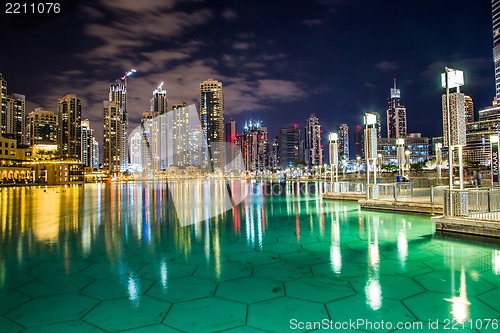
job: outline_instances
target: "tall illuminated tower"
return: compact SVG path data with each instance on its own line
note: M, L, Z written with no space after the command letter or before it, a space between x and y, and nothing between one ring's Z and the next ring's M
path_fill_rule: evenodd
M321 125L318 118L313 114L306 120L305 135L305 162L310 166L317 166L323 164L323 150L321 134Z
M58 137L59 141L58 146L58 150L62 156L69 158L75 158L81 161L81 100L74 94L68 94L63 97L58 99L58 116L59 128L58 126L59 133Z
M6 115L6 133L12 135L16 138L17 144L18 145L26 144L25 135L25 96L20 94L11 94L7 96Z
M103 121L104 121L103 142L104 151L103 168L108 171L110 176L115 176L119 175L120 171L122 155L121 151L122 147L121 138L121 134L123 129L122 124L119 103L115 101L104 100L103 103L103 112L104 116Z
M114 149L121 155L118 158L114 157L114 161L119 161L119 172L125 172L128 167L128 125L127 102L127 88L125 83L120 80L118 80L110 86L108 102L116 102L116 105L118 114L116 120L116 134L112 134L117 136L116 141L116 147L112 146L109 148Z
M492 0L492 12L493 34L493 52L495 72L495 80L496 96L496 100L500 102L500 0Z
M180 167L187 167L190 163L189 138L189 114L187 104L183 102L177 103L172 106L172 129L171 127L172 135L173 157L173 165Z
M224 137L224 109L222 85L220 81L210 79L200 84L200 121L204 139L207 143L207 148L203 154L202 159L202 166L210 171L224 171L224 151L223 147Z
M169 156L172 156L173 149L172 126L172 114L168 112L168 104L167 93L165 89L163 89L164 82L161 82L157 88L153 91L153 95L150 101L150 111L156 115L152 123L152 130L151 141L154 159L153 168L156 171L166 170L173 161L169 160Z
M88 167L94 167L95 163L94 162L95 158L94 153L95 153L95 149L94 145L96 141L94 135L94 130L90 127L90 123L88 119L86 119L81 122L81 138L82 154L81 152L82 160L82 164Z
M26 133L25 133L27 142L30 146L43 144L44 145L53 145L58 143L57 137L58 119L56 114L52 111L46 110L42 108L38 108L34 111L29 113L27 117Z
M388 138L396 138L405 137L407 133L407 124L406 109L403 102L401 98L401 91L397 88L396 83L396 79L394 79L394 88L391 89L391 96L388 101L387 118L387 132Z
M464 97L465 109L465 119L466 123L470 123L474 122L474 106L473 99L469 96L465 95Z
M3 77L1 73L0 74L0 136L6 133L7 123L7 82Z
M349 159L349 132L348 125L346 124L342 124L339 126L338 137L338 145L339 161L345 160L348 161Z

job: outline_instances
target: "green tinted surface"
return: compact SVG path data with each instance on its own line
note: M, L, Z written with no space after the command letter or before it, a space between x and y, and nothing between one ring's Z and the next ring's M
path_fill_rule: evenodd
M423 216L360 211L356 203L321 201L322 183L231 184L236 207L208 220L196 222L195 217L223 207L225 198L217 194L225 185L207 190L213 183L197 182L199 193L195 196L182 192L187 183L135 183L39 188L0 188L0 332L286 332L290 331L385 332L399 331L416 332L460 331L465 332L495 332L499 330L500 306L500 250L498 244L437 236L431 218ZM181 208L187 218L180 224L176 212L180 200L188 205Z

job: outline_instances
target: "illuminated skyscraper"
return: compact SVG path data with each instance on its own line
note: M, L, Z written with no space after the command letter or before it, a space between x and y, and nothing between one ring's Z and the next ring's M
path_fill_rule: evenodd
M152 124L153 127L152 132L152 147L154 159L153 168L157 171L166 170L173 161L168 158L173 155L173 135L172 130L173 126L172 119L173 114L168 112L168 104L167 93L163 86L163 81L153 92L153 96L150 101L150 111L155 113L156 117Z
M348 161L349 159L349 134L348 125L346 124L342 124L339 126L338 137L338 145L339 161L345 160Z
M465 113L466 119L465 117L465 122L468 123L474 122L474 108L473 99L469 96L465 95L464 97L465 109Z
M25 96L20 94L11 94L7 96L6 115L6 133L14 136L17 142L18 147L20 145L26 144L25 133Z
M128 168L129 159L128 156L128 124L127 101L127 89L125 84L120 80L118 80L110 86L108 101L117 103L111 108L117 107L116 130L116 141L116 147L112 146L110 148L117 151L120 155L112 158L117 161L119 161L119 172L125 172Z
M189 116L188 107L186 103L182 102L181 103L177 103L172 106L172 118L173 126L172 124L173 165L180 167L187 167L190 163L189 138Z
M115 101L103 101L104 121L103 141L104 153L103 168L109 172L110 176L115 176L119 174L122 163L121 160L123 156L121 152L122 147L121 138L122 131L123 129L121 117L119 103Z
M500 101L500 0L492 0L492 6L493 40L493 50L495 73L495 77L496 97L497 101Z
M95 137L93 137L92 142L92 158L91 165L94 169L98 169L100 166L99 147L98 141L97 141Z
M32 146L35 145L53 145L58 143L57 137L58 121L57 115L53 111L45 110L42 108L38 108L34 111L29 113L27 118L26 133L26 139L28 144Z
M207 148L203 154L202 159L202 163L203 167L211 171L224 171L224 151L223 147L224 137L224 109L222 83L216 80L210 79L200 84L200 120L203 136L207 144Z
M75 94L68 94L58 100L58 120L59 124L58 128L59 132L58 137L59 142L58 149L62 156L69 158L75 158L81 161L81 154L82 150L81 143L81 101Z
M391 96L388 101L387 120L387 134L388 138L396 138L405 137L407 133L407 126L406 109L403 102L401 98L401 91L396 86L396 80L394 80L394 88L391 89Z
M147 111L149 112L143 112L141 120L142 140L141 152L142 154L142 169L149 172L154 171L160 171L158 162L159 158L157 144L158 146L158 140L157 125L158 123L156 118L157 116L156 112Z
M226 163L229 163L235 159L238 147L238 138L236 130L236 121L233 119L229 119L225 124L224 134L225 136L225 144L226 146L225 153L226 154L225 159Z
M6 133L7 125L7 82L3 77L1 73L0 74L0 136Z
M318 118L313 114L306 120L305 135L305 162L310 166L314 166L323 165L323 148L321 134L321 125Z
M268 132L267 127L263 127L260 122L254 122L250 121L249 123L245 123L244 130L241 137L242 143L242 151L245 170L250 171L262 171L268 169L270 156L269 151Z
M90 127L90 123L88 119L81 121L81 131L82 153L81 152L82 159L82 164L88 167L94 167L94 152L95 148L94 145L96 141L94 135L94 130Z

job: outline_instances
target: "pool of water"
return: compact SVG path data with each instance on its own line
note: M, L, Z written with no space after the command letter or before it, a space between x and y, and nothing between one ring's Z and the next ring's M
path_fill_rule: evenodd
M321 201L322 183L284 183L193 182L104 184L45 188L25 187L0 189L0 332L285 332L289 331L388 332L394 331L421 332L458 330L465 332L497 332L500 318L500 250L498 244L437 236L431 218L423 216L360 211L356 203Z

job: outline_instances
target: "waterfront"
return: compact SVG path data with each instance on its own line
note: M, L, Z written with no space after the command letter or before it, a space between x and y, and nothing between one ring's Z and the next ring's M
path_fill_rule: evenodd
M351 320L364 319L372 323L425 323L419 331L444 330L451 319L460 322L461 331L492 331L500 316L500 251L498 245L438 237L432 219L424 216L361 211L355 203L321 201L324 183L258 183L190 181L100 184L60 187L24 187L0 189L0 332L118 332L215 332L267 332L289 331L296 324L329 320L341 323ZM396 327L379 329L366 326L358 327L358 331L394 331Z

